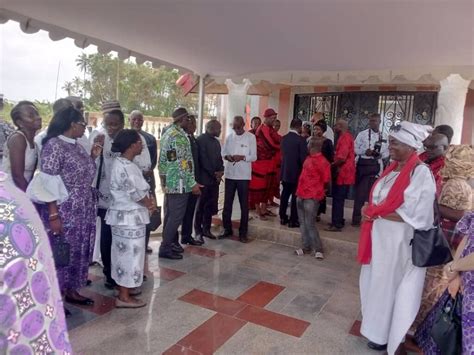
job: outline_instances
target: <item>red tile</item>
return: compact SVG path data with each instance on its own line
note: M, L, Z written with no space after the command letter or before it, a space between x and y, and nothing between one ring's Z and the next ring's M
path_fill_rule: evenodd
M87 306L83 305L73 304L74 306L94 313L98 315L103 315L109 312L115 308L115 299L95 292L91 290L86 288L82 288L79 292L82 296L90 298L94 300L94 306Z
M203 256L211 258L218 258L227 255L223 252L217 251L214 250L201 247L193 246L187 246L185 249L185 253L186 253Z
M251 305L259 307L263 307L273 300L277 295L285 289L285 287L278 285L266 282L260 281L255 285L241 295L237 300Z
M352 326L349 332L349 334L359 337L361 337L362 336L360 332L361 322L360 320L356 320Z
M199 290L195 289L188 293L183 296L179 298L179 300L209 309L218 312L231 316L233 316L244 309L246 305L237 301L216 295Z
M174 280L186 274L187 273L176 270L163 267L159 267L159 270L153 273L155 277L158 277L163 280L170 281Z
M199 326L186 336L177 342L177 344L197 352L204 354L212 354L246 324L246 322L242 320L236 319L220 313L218 313Z
M249 305L235 316L237 318L281 332L290 335L297 337L301 337L310 324L311 323L294 318Z
M202 354L177 344L174 344L174 345L164 352L163 351L163 355L195 355Z

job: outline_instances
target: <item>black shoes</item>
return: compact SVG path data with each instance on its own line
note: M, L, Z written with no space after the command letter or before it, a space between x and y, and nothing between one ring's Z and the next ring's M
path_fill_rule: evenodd
M222 239L229 238L233 236L233 232L231 231L224 231L220 236L219 234L218 239Z
M165 252L159 252L158 256L160 257L158 258L162 258L174 260L178 260L183 259L183 255L180 254L172 251L169 251Z
M216 236L212 234L210 230L204 230L202 234L202 236L207 238L216 240L217 238Z
M239 239L240 242L244 243L248 243L249 241L248 237L246 236L240 236Z
M113 279L109 279L105 281L104 285L107 289L114 290L117 285L117 284Z
M289 222L288 224L288 228L298 228L300 227L300 223L298 222Z
M284 217L280 219L280 224L282 225L286 225L290 222L289 221L288 217Z
M370 349L377 351L385 351L387 348L387 344L383 345L382 345L369 341L367 345Z
M334 232L341 232L342 230L342 228L339 228L333 225L328 226L330 227L325 228L325 231Z
M182 248L182 246L178 244L172 244L172 248L171 248L174 253L179 253L179 254L184 252L184 248Z
M192 237L185 237L187 238L182 238L182 239L181 243L184 244L192 245L196 246L200 246L204 243L201 241L197 240Z
M196 241L200 243L201 243L201 245L205 244L205 242L203 236L201 234L197 234L195 238Z
M65 296L65 300L66 302L74 304L91 306L94 305L94 300L90 299L91 298L84 297L84 299L77 299L67 296Z

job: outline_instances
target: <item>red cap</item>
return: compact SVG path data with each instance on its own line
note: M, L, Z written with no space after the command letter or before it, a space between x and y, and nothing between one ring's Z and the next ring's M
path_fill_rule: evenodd
M277 114L277 112L273 111L275 110L271 108L267 108L264 113L264 117L267 118L267 117L276 116Z

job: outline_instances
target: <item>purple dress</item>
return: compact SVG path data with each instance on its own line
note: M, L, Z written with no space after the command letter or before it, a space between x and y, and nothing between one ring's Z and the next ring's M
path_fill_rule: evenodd
M6 180L6 174L0 171L0 283L1 287L0 296L0 354L70 354L71 350L64 315L63 304L59 290L50 245L42 223L35 209L24 193Z
M474 354L474 270L461 272L463 294L462 313L462 328L463 354ZM457 228L458 232L466 236L467 238L466 245L460 257L465 257L473 253L474 253L474 212L468 212L458 223Z
M63 224L64 237L70 245L70 261L69 266L58 268L57 273L61 291L70 290L77 290L86 285L92 245L95 237L96 219L96 192L92 185L95 176L96 166L93 160L81 145L68 142L58 137L50 139L43 147L41 155L41 172L53 176L60 176L67 190L68 199L59 206L59 214ZM49 217L47 205L42 205L41 216L47 228L49 225ZM50 238L54 238L50 232Z
M461 273L463 298L462 301L462 312L461 316L462 322L462 339L463 355L469 355L474 354L474 270ZM415 339L418 345L424 352L422 353L432 355L441 353L431 337L430 333L434 323L441 309L446 302L452 298L447 289L439 299L427 315L425 319L420 325L416 331L415 335ZM456 227L456 232L467 237L466 243L461 255L462 258L474 252L474 212L468 212L458 223Z

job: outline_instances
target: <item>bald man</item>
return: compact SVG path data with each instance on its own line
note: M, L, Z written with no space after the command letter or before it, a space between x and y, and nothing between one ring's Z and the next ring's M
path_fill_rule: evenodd
M445 158L444 156L449 146L449 138L444 134L434 132L422 143L424 144L425 152L420 155L420 159L429 166L432 172L436 182L436 186L438 197L441 192L442 184L442 178L440 173L445 164Z
M198 181L203 187L201 196L198 202L194 225L196 237L202 236L212 239L217 239L217 237L211 233L211 229L212 216L217 214L218 208L219 185L222 179L224 172L224 167L221 155L221 147L218 138L221 133L221 124L216 120L211 120L206 125L206 132L201 135L197 138L200 165Z
M130 127L138 132L142 136L146 143L146 145L150 158L150 170L144 172L143 174L146 180L150 186L150 191L156 202L156 195L155 191L156 187L156 183L154 173L154 169L156 168L158 155L157 150L157 145L156 138L151 134L146 132L142 129L144 122L144 116L139 110L135 110L130 113L129 119ZM153 251L149 246L149 240L151 232L150 228L147 227L146 232L146 239L147 253L152 253Z
M344 226L345 222L344 217L344 204L348 194L351 185L355 184L355 175L356 171L355 164L355 156L354 139L348 129L348 122L340 118L336 123L335 127L335 131L338 136L334 160L332 164L333 179L332 198L332 218L331 225L325 230L332 232L340 232Z

